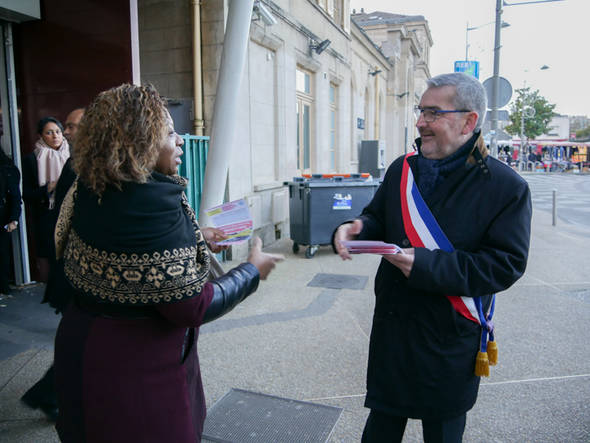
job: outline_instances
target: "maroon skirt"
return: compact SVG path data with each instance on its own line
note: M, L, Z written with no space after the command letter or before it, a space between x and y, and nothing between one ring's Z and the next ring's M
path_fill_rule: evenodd
M91 312L72 303L65 313L57 331L55 346L55 367L59 414L56 426L60 439L64 442L157 442L168 441L180 443L200 442L206 411L196 346L199 326L213 293L210 285L206 284L201 294L189 300L164 306L155 310L156 315L143 318L108 317Z

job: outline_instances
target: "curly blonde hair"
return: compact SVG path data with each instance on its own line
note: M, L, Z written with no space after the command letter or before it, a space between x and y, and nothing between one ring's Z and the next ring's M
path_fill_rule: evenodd
M73 167L82 182L100 196L108 185L114 186L120 190L123 182L132 182L145 183L153 170L159 155L160 145L163 139L167 125L166 116L166 104L152 85L138 86L130 84L124 84L100 93L87 108L83 117L76 135Z

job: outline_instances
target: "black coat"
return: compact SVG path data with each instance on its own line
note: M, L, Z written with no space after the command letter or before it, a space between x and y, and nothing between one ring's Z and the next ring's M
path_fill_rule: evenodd
M5 164L0 164L0 229L10 222L19 220L21 212L20 174L17 168L12 163L7 163Z
M426 202L436 219L455 249L452 253L415 248L415 259L409 279L385 259L381 261L375 281L376 302L370 342L366 406L392 415L424 419L446 419L458 416L472 408L476 400L480 379L474 375L474 365L480 338L480 326L456 313L445 295L484 296L484 304L489 302L489 294L500 292L511 286L524 273L528 255L532 209L528 184L511 169L497 159L486 157L481 166L468 163L447 177ZM400 186L403 156L391 165L373 199L362 213L363 229L359 238L380 240L411 248L403 227L400 197ZM415 156L408 159L413 172L417 176ZM497 302L502 303L501 295Z
M57 219L57 211L49 209L49 194L47 191L47 185L39 186L38 181L38 169L36 156L33 152L24 157L22 161L23 183L23 199L31 212L31 218L35 235L36 255L40 257L52 257L54 254L53 241L52 239Z
M65 163L56 186L55 191L55 207L58 214L61 207L63 201L67 193L74 182L77 176L73 169L72 164L72 157L69 157Z
M42 303L49 303L49 305L56 309L56 312L64 312L70 301L71 291L70 285L65 277L63 259L57 260L54 254L50 258L51 266L43 300ZM64 165L55 189L55 205L54 212L58 215L66 195L76 178L76 175L72 168L72 159L70 156ZM55 247L53 239L52 241L52 250Z
M4 226L11 222L19 220L21 212L20 173L9 158L4 153L0 148L0 292L9 294L10 290L8 283L10 272L10 244L12 235L5 230Z

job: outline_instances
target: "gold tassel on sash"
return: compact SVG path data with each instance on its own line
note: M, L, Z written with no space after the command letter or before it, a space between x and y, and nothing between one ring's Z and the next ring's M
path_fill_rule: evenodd
M493 366L497 364L498 360L498 348L495 340L492 340L487 342L487 352L489 363L489 365Z
M483 352L479 351L476 358L475 369L475 375L480 377L485 376L489 376L490 374L488 355L487 352Z

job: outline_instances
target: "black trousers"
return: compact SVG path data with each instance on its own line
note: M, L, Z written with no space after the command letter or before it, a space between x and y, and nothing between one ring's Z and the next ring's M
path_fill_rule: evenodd
M362 437L362 443L388 443L399 442L401 443L407 422L408 418L388 415L375 410L371 410L364 429ZM424 443L461 443L466 421L466 412L460 416L447 420L442 421L434 420L422 420Z

